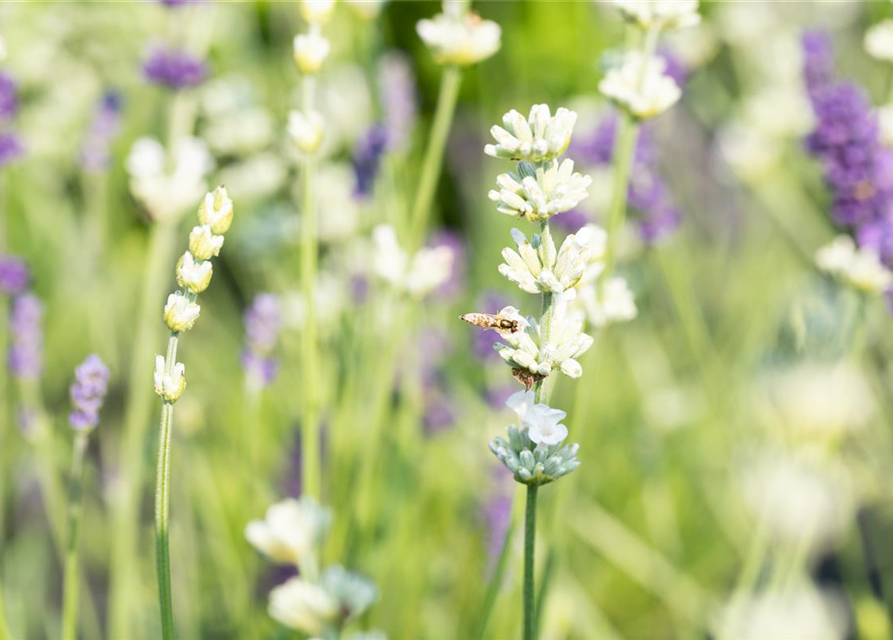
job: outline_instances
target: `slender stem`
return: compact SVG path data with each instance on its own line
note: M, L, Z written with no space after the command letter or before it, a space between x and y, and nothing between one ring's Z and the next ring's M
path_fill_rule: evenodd
M536 521L536 505L538 485L528 485L525 516L524 563L523 600L523 640L535 640L535 577L534 572Z
M317 162L315 155L307 154L303 161L302 172L302 210L300 246L300 282L306 310L302 338L302 355L305 393L302 420L302 492L319 500L321 493L320 427L319 420L318 345L315 300L315 288L318 257L317 234L317 203L315 189ZM304 75L301 86L302 106L305 112L310 112L314 105L314 77Z
M79 538L82 507L83 471L85 454L88 442L88 432L78 432L75 438L72 457L70 497L68 508L68 536L64 575L62 640L76 640L77 633L79 574Z
M433 125L423 161L418 187L411 212L410 227L412 231L410 239L416 246L421 245L430 214L433 198L442 167L444 151L454 114L461 82L461 71L457 66L445 67L442 75Z
M3 602L2 591L2 585L0 585L0 640L11 640L12 636L10 632L5 615L5 611Z
M162 627L162 636L164 640L171 640L175 638L171 582L171 569L169 545L170 462L171 436L173 424L173 404L164 400L162 408L157 464L155 506L156 552L156 560ZM166 374L171 376L176 359L179 333L172 333L168 342L166 365Z

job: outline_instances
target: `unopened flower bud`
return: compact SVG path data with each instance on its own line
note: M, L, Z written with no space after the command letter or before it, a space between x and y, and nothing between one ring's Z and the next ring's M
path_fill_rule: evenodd
M200 306L191 300L182 293L178 292L169 295L164 311L163 317L167 325L172 332L182 332L191 329L198 318L200 313Z
M189 250L197 260L206 260L218 256L224 242L224 237L219 235L214 235L210 227L206 225L194 227L190 233L189 240Z
M207 193L198 210L198 217L201 224L210 226L212 232L219 235L227 232L231 225L233 217L233 204L224 186L218 186L213 192Z
M195 260L192 253L186 251L177 263L176 274L178 284L194 294L198 294L207 289L211 280L213 271L212 263L208 260L200 261Z
M334 11L335 5L335 0L302 0L300 4L301 15L306 22L311 25L321 26L329 22Z
M312 32L308 34L303 34L295 36L293 43L293 53L295 62L299 70L303 74L314 74L318 72L322 66L330 51L330 45L328 40L319 33Z
M175 363L170 373L166 373L166 362L164 357L160 355L156 355L155 366L155 371L153 377L155 392L165 401L172 404L176 402L182 394L185 389L186 384L185 375L185 365L181 363Z

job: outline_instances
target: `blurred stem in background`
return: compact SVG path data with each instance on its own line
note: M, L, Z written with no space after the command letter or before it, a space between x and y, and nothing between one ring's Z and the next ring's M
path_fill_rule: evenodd
M68 508L68 537L65 561L63 595L62 640L76 640L77 634L79 571L79 543L80 523L82 512L82 499L84 459L88 441L88 434L85 430L75 435L72 457L70 498Z
M321 497L320 398L318 360L317 312L315 302L316 296L315 291L318 256L317 235L317 201L316 186L317 160L314 153L305 153L302 165L302 215L300 231L300 284L305 306L305 321L301 340L304 395L302 418L302 492L320 501ZM301 108L305 114L313 114L315 101L315 77L305 74L301 80Z
M602 274L602 283L607 282L616 266L617 243L619 234L623 227L626 215L629 182L633 158L638 137L639 125L629 113L624 111L621 116L619 130L613 154L614 161L611 203L608 211L607 230L608 234L605 258L605 268Z
M420 174L418 187L411 211L409 227L412 231L409 239L411 247L416 248L424 243L424 235L430 219L430 211L442 167L444 152L454 116L462 75L459 66L446 66L442 75L434 119Z

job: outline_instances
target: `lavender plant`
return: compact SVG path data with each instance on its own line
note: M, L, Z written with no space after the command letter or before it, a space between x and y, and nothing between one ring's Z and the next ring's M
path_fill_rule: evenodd
M75 371L75 380L69 391L74 409L69 416L69 424L75 432L70 479L70 498L68 508L68 534L64 580L62 636L63 640L75 640L77 636L79 569L79 546L82 503L84 459L90 434L99 424L99 412L104 402L108 387L109 370L100 358L94 354L89 356Z
M177 281L181 289L169 295L163 316L170 333L166 355L157 355L155 359L154 388L162 403L156 477L155 511L156 529L156 561L163 637L167 640L175 638L171 589L169 539L170 463L173 422L173 407L186 387L185 364L176 361L180 334L193 328L200 314L200 307L196 301L199 294L206 290L210 283L213 271L211 258L218 255L233 218L233 204L224 187L219 186L202 200L198 210L199 226L194 227L189 236L189 248L178 261L176 271Z

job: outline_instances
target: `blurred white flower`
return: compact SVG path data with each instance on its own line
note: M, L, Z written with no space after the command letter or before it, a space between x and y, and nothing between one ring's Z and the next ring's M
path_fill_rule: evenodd
M189 237L189 250L194 256L200 260L207 260L214 256L218 256L224 242L224 236L214 235L210 226L206 225L194 226Z
M742 122L733 121L722 128L717 137L717 146L716 150L735 172L738 176L751 181L756 180L765 175L777 165L783 150L783 145L777 137L769 134L764 130Z
M617 8L625 20L646 30L651 28L666 29L679 29L696 25L700 22L697 0L611 0L611 4Z
M169 295L167 302L164 308L163 317L169 329L173 332L182 332L190 330L194 325L200 314L200 306L191 300L181 292L177 292Z
M864 48L868 54L877 59L888 62L893 62L893 19L886 19L869 28L866 32L864 38Z
M601 328L611 324L633 320L637 315L637 307L635 303L634 295L625 279L619 276L610 277L601 287L596 281L579 289L579 301L589 321L593 326Z
M839 597L804 584L792 591L770 590L751 596L743 596L728 603L724 609L718 624L717 636L742 640L843 640L847 627L847 615L845 606Z
M609 70L599 84L599 89L602 94L635 117L641 119L652 118L665 112L677 102L681 96L681 91L672 78L664 73L666 62L661 58L653 56L646 57L637 51L626 54L623 64Z
M319 169L317 175L317 191L320 195L318 206L317 233L320 240L327 242L342 242L353 236L358 230L361 220L360 202L354 197L356 178L352 168L346 161L337 163L324 163Z
M164 356L160 355L156 355L155 364L155 370L153 376L154 389L157 395L165 401L169 403L175 403L180 397L185 389L186 384L185 375L185 364L177 362L173 365L170 375L166 373L166 361Z
M307 154L313 154L318 150L322 142L324 133L324 121L320 113L316 111L311 111L306 114L298 110L294 110L289 113L288 132L297 149L301 152Z
M339 601L322 587L299 578L293 578L271 590L268 611L271 617L287 627L312 635L321 634L325 627L337 619L339 612Z
M318 111L325 114L327 129L323 147L319 152L323 155L328 155L337 151L339 146L346 146L352 148L356 141L367 132L377 115L377 107L371 93L366 69L356 64L327 65L326 72L319 77Z
M499 272L508 279L518 284L523 291L536 294L546 292L561 293L574 287L580 280L590 260L590 244L596 235L592 228L585 227L576 233L568 235L557 252L547 225L541 235L534 235L529 241L525 234L516 229L511 229L512 236L517 246L517 251L510 248L503 249L502 255L505 262L499 265Z
M252 521L245 527L245 536L248 542L273 561L297 565L315 557L316 549L330 523L331 517L330 511L318 505L312 498L304 497L299 500L287 499L272 505L267 510L265 519Z
M867 248L857 248L852 238L845 235L840 235L827 245L819 249L816 255L816 263L819 269L862 291L875 294L881 293L889 288L893 282L893 273L882 264L876 252Z
M528 371L533 375L547 376L556 368L569 377L576 378L583 374L579 363L576 359L590 348L593 342L592 337L582 333L582 321L577 317L553 309L548 339L544 339L542 326L533 319L529 318L529 325L524 331L502 334L503 343L497 343L495 347L500 356L513 367ZM575 291L571 290L562 295L572 298Z
M214 234L225 234L231 226L234 214L233 202L229 196L225 186L220 185L211 192L206 193L198 209L198 217L200 224L209 226Z
M498 158L537 163L554 159L561 155L568 147L577 117L576 113L565 108L559 108L553 117L547 104L538 104L532 106L527 119L514 109L503 115L503 128L495 124L490 131L497 144L487 144L484 150L486 154Z
M236 110L211 118L202 129L202 134L212 151L221 155L247 155L257 152L270 144L274 137L275 131L274 121L270 113L265 109L256 107Z
M417 33L431 51L435 61L440 64L465 66L477 63L494 55L500 49L501 29L495 22L481 19L476 13L467 12L460 14L442 13L437 15L432 19L421 19L416 26Z
M1 35L0 38L0 62L4 61L7 56L7 51L5 41Z
M213 267L210 260L204 260L196 261L192 253L187 250L177 263L176 272L176 276L178 284L194 294L199 294L207 289L211 280L213 272Z
M502 174L496 178L500 189L489 191L489 198L497 204L497 211L533 222L544 220L574 208L589 195L587 189L591 183L591 178L574 172L574 161L567 159L562 162L552 161L546 166L535 167L527 163L521 163L516 171Z
M287 168L279 155L267 152L249 156L243 161L229 164L220 170L218 175L221 182L227 185L228 189L236 199L248 199L265 197L279 190L285 183L288 176Z
M832 460L820 457L816 451L804 449L796 453L767 450L745 460L741 466L740 475L744 496L752 512L767 524L774 537L794 543L806 541L813 550L822 550L839 537L852 520L855 507L854 488L844 469Z
M201 199L207 189L205 177L212 167L212 159L203 141L197 138L183 138L174 146L169 165L165 149L156 139L143 137L135 141L126 162L126 167L130 177L129 186L134 197L155 220L174 220Z
M443 246L421 249L411 258L399 246L394 229L388 225L379 225L373 231L373 241L374 245L373 264L375 272L378 276L399 290L417 297L422 297L449 279L452 270L454 254L450 248Z
M316 32L312 32L305 34L300 34L295 36L293 42L293 54L296 65L301 73L307 75L317 73L322 66L330 51L330 44L327 38Z
M547 446L558 445L566 439L568 434L567 426L559 423L566 417L566 412L552 408L545 404L536 404L527 411L521 426L527 428L528 438L538 445Z
M383 7L387 0L343 0L353 12L361 18L367 20L373 20L378 17Z
M888 104L876 109L878 119L881 141L885 146L893 148L893 104Z
M301 14L304 20L311 25L318 26L326 24L331 18L335 8L335 0L301 0L300 5Z

